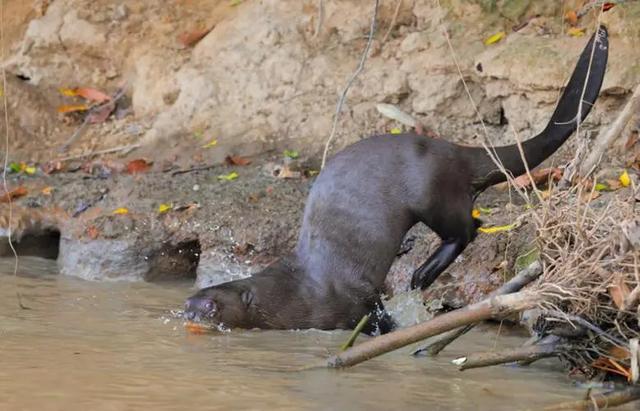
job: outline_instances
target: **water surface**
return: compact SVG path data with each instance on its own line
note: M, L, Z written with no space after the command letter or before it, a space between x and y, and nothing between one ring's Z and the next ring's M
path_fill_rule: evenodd
M302 367L325 358L348 337L349 332L293 331L249 331L212 335L186 335L181 321L172 316L171 310L180 308L185 297L193 291L188 284L98 283L57 275L54 262L33 258L21 258L20 277L13 277L13 259L0 260L0 410L248 410L392 410L505 410L534 409L561 401L580 398L585 390L574 387L563 374L549 364L525 368L497 367L459 372L448 361L471 351L498 349L519 345L523 338L500 334L495 331L476 331L457 342L438 359L412 358L405 349L343 371L321 369L301 371ZM15 291L20 291L28 311L18 307Z

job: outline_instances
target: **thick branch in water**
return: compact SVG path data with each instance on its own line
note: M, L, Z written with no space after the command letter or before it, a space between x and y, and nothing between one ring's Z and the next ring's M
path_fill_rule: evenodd
M349 367L435 335L469 324L475 323L492 318L499 318L534 307L539 302L540 296L536 293L527 291L490 298L462 309L443 314L423 323L376 337L329 358L326 365L332 368L338 368Z
M588 410L605 408L608 409L635 401L640 400L640 387L636 386L632 386L620 391L615 391L610 393L599 395L591 395L590 398L582 401L567 402L544 408L547 411L574 410Z
M542 272L542 267L539 261L535 261L516 275L510 280L499 288L491 293L488 298L499 295L503 295L513 293L519 291L525 286L540 276ZM427 356L435 356L456 339L470 331L476 324L470 324L466 326L443 334L430 344L421 347L413 352L413 355L421 355L425 352Z
M476 368L520 361L532 362L544 358L557 356L560 350L557 344L540 344L531 346L518 348L496 352L475 353L467 356L456 359L451 362L458 366L460 371Z

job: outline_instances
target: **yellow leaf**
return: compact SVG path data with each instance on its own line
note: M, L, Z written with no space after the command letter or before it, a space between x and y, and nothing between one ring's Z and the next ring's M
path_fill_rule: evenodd
M59 91L62 95L70 97L78 96L77 89L61 88L60 88Z
M403 133L401 132L403 131L399 128L393 128L390 130L390 134L394 134L395 135Z
M122 215L130 213L128 212L130 211L126 208L120 207L122 208L118 208L112 212L116 215Z
M164 213L172 209L172 205L170 204L163 203L159 205L158 209L158 213Z
M486 45L490 45L498 42L504 38L506 34L505 32L499 32L485 39L484 44Z
M24 172L29 175L34 175L36 172L36 167L32 166L27 166L24 168Z
M88 105L83 104L79 104L81 105L63 105L58 107L57 111L60 113L64 113L80 111L85 111L89 109Z
M209 148L213 147L217 145L217 141L216 139L212 139L211 141L203 146L203 148Z
M574 37L580 37L585 35L585 29L583 28L572 27L567 30L567 34Z
M478 218L482 215L481 214L479 210L477 209L473 209L471 214L473 218L477 219Z
M624 172L619 176L619 180L623 187L627 187L629 186L631 182L630 177L627 171L625 169Z
M237 179L239 175L235 172L231 172L231 173L224 175L219 175L218 178L220 180L231 181Z
M477 230L486 234L492 234L504 231L508 231L516 227L516 223L514 223L506 225L489 227L481 227Z
M54 187L48 186L41 190L41 193L44 195L50 196L52 194L53 188Z

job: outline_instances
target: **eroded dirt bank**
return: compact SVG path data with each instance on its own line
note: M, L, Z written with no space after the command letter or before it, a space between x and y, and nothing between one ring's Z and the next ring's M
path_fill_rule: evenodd
M22 171L10 175L10 188L24 187L27 194L15 201L14 232L22 250L38 248L44 243L60 245L46 251L57 256L62 273L89 279L155 280L196 277L200 287L255 271L294 247L302 208L313 177L281 179L273 171L284 164L283 149L299 151L302 169L317 172L320 152L330 130L337 97L356 66L369 28L371 9L360 1L326 1L321 25L316 1L285 0L245 1L233 7L226 1L116 1L58 0L37 2L36 6L9 0L8 54L3 62L9 76L5 92L9 105L10 162L36 167L35 176ZM526 139L543 126L586 38L567 35L560 2L506 1L493 2L403 1L395 19L396 0L382 0L375 39L365 69L352 86L342 113L334 151L369 134L404 127L375 110L378 103L394 104L420 121L430 131L452 141L477 145L485 139L474 108L470 103L443 30L447 30L465 81L495 144L513 142L513 129ZM457 306L486 294L514 270L515 257L531 249L527 225L507 233L480 236L428 292L436 305ZM611 36L610 63L600 100L583 128L586 136L611 120L639 79L640 4L628 2L604 14ZM90 87L111 94L122 88L124 94L110 118L88 126L64 153L60 149L82 123L83 113L59 113L61 107L84 102L59 92L60 88ZM406 289L411 273L437 245L436 237L420 226L408 234L407 252L398 257L389 277L389 293ZM489 224L511 223L519 214L519 206L506 206L510 199L506 192L492 191L479 199L480 206L498 210L482 218ZM132 175L124 171L131 160L143 158L154 163L150 170ZM557 165L571 158L580 139L573 138L552 161ZM229 154L252 158L249 166L231 166L223 163ZM129 145L139 148L99 157L89 154ZM504 30L507 36L495 45L482 44L488 36ZM594 24L590 13L579 22L589 35ZM0 222L6 236L8 209L2 204ZM624 162L618 147L609 153L615 163ZM190 44L184 35L203 34L202 40ZM185 173L173 173L202 165L211 168ZM236 171L237 179L219 178ZM511 27L529 23L515 33ZM127 213L113 214L122 207Z
M314 178L280 178L272 175L283 163L281 155L259 156L248 166L219 165L210 169L181 173L184 169L173 168L164 170L154 167L145 173L129 174L121 170L116 161L106 162L96 161L74 172L61 172L46 176L11 175L10 185L22 187L28 194L14 200L13 231L19 253L56 256L61 273L88 279L161 281L187 278L196 279L199 287L243 276L259 269L292 249L296 240L305 198ZM429 292L438 305L457 306L483 295L500 284L513 266L516 256L529 246L519 237L526 238L527 227L499 235L481 235ZM411 274L438 244L437 238L424 227L417 227L408 234L388 280L389 293L407 290ZM518 215L518 205L505 209L505 194L496 191L484 194L478 202L485 208L496 208L496 214L483 217L488 224L503 223ZM0 221L7 228L8 207L4 206ZM230 181L222 179L235 172L239 177ZM1 251L6 255L11 253L5 244Z

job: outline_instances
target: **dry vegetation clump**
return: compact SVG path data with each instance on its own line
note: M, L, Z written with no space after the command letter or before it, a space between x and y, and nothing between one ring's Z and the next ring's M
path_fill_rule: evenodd
M579 189L555 192L531 213L538 233L537 239L544 271L532 288L541 293L540 312L533 329L541 335L555 335L561 338L563 348L560 353L572 371L591 377L608 373L622 375L630 381L638 382L638 340L640 336L640 218L637 188L629 187L592 200L594 192L583 192Z

